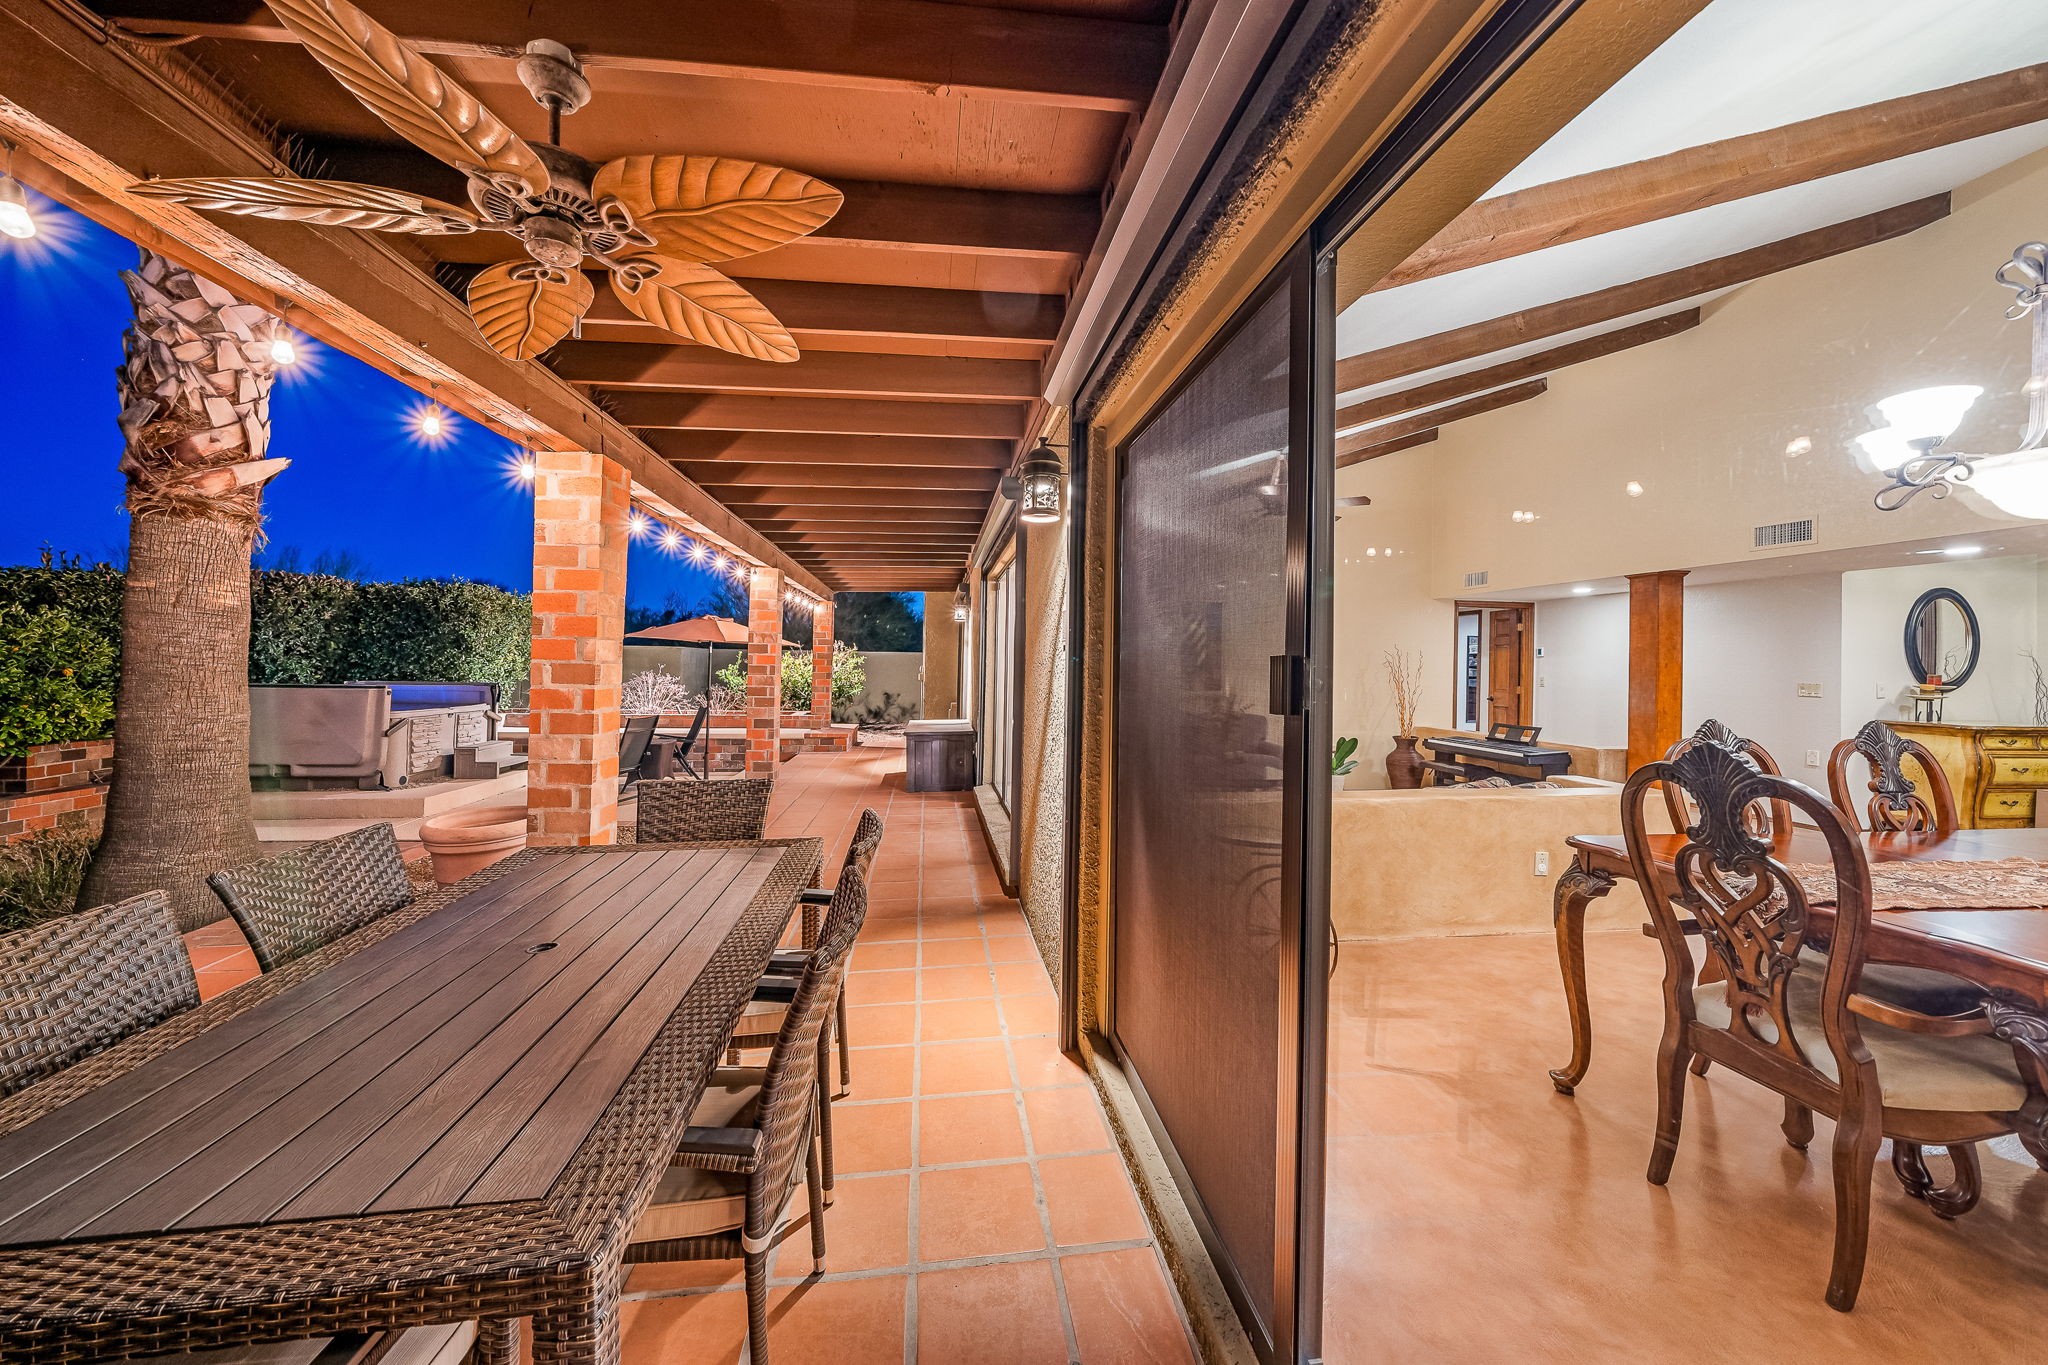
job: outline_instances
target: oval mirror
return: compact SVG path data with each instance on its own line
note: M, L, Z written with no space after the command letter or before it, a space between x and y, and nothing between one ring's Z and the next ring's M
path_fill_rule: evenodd
M1936 588L1923 593L1909 609L1904 632L1905 658L1916 685L1924 685L1937 676L1944 691L1963 686L1977 665L1980 651L1978 620L1968 602L1953 588Z

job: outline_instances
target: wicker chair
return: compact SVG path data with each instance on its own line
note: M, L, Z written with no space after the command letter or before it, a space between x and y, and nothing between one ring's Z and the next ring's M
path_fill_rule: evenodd
M154 892L62 917L0 938L0 1097L15 1093L201 1002L191 962L163 892Z
M207 880L239 925L263 971L271 971L413 901L414 895L391 825L383 822L293 850L277 857L213 874Z
M756 1365L767 1362L769 1263L799 1177L807 1180L813 1262L820 1270L825 1252L822 1194L816 1128L822 1035L844 978L847 959L866 910L866 888L858 869L843 870L818 944L798 982L781 1032L765 1068L723 1068L714 1074L680 1146L623 1253L625 1263L744 1258L747 1295L749 1358Z
M664 843L757 839L764 837L767 811L773 788L772 778L747 778L704 782L690 778L668 778L639 782L635 842Z

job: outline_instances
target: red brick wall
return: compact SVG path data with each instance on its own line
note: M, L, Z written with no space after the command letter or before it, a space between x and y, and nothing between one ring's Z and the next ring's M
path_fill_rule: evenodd
M780 763L782 603L784 589L781 571L759 566L751 571L749 582L748 658L748 736L747 771L750 776L772 776Z
M97 830L103 820L107 778L112 769L113 745L111 739L36 746L27 755L0 759L0 843L14 842L41 830L57 828Z
M536 451L532 666L530 674L528 818L531 842L539 847L612 843L617 807L617 757L630 481L624 468L596 453Z
M828 600L819 606L813 616L813 673L811 723L814 727L829 726L832 720L831 683L834 636L833 604Z

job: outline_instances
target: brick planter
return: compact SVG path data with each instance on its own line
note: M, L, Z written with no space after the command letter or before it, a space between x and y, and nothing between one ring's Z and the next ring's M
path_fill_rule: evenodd
M108 739L35 746L24 756L0 758L0 843L11 843L46 829L97 830L103 820L107 786L113 767L113 741Z

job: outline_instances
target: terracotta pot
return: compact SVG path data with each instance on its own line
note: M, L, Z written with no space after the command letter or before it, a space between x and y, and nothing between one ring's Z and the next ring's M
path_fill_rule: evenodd
M1395 789L1415 789L1421 786L1423 773L1422 760L1416 749L1417 737L1413 735L1393 737L1394 749L1386 756L1385 764L1390 786Z
M422 821L417 836L432 858L436 882L449 885L525 847L527 839L527 811L523 805L498 805L462 808Z

